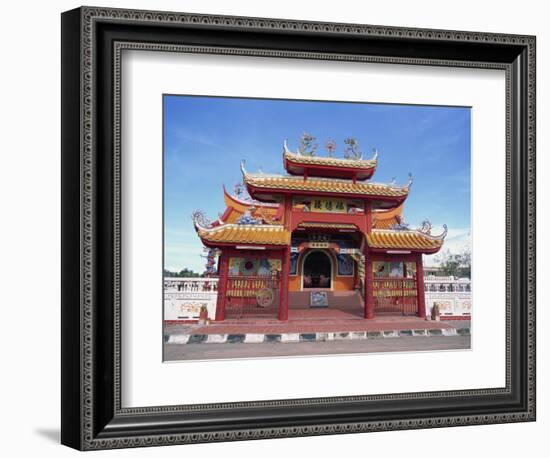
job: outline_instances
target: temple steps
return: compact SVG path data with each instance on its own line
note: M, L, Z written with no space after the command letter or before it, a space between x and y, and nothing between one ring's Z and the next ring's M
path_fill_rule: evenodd
M329 309L339 309L347 311L356 309L363 310L363 300L358 291L327 291ZM289 309L310 309L310 293L315 290L308 290L306 291L299 291L289 292Z

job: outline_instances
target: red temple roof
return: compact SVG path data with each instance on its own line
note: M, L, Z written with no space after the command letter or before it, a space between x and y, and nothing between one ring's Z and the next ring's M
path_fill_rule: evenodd
M244 182L250 195L255 199L268 202L277 201L278 197L283 194L355 198L363 199L367 198L376 203L375 208L393 208L401 204L407 198L412 182L412 177L405 186L399 186L367 182L354 182L350 180L317 177L309 178L286 175L271 175L259 173L255 174L248 173L244 168L244 163L240 163Z
M285 142L285 166L289 172L288 161L297 158L297 162L310 176L256 174L248 173L241 162L244 183L251 197L231 196L224 187L225 213L212 223L207 220L202 212L196 211L193 216L195 228L204 245L211 247L241 246L277 248L290 245L292 233L287 221L283 221L285 207L281 202L283 196L315 196L323 198L357 199L371 202L372 229L369 234L362 220L352 221L352 216L357 219L362 214L347 214L335 219L335 213L322 217L323 213L317 213L314 220L298 221L298 212L294 216L298 230L316 230L364 233L368 247L375 251L410 251L431 254L440 250L447 231L438 236L431 236L429 225L417 230L409 229L403 218L403 207L412 183L411 177L406 185L400 186L313 175L308 167L312 164L316 167L327 161L332 169L351 169L356 165L358 170L374 170L376 166L376 157L370 160L347 160L332 158L320 158L313 156L297 155L287 150Z
M377 165L377 151L372 158L368 160L360 159L349 159L330 157L325 157L295 153L289 150L285 140L283 150L284 166L287 172L292 175L334 178L345 178L354 180L365 180L372 177Z

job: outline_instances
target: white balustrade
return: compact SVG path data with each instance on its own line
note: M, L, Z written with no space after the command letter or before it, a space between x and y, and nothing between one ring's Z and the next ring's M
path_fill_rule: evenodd
M164 321L195 321L199 319L201 306L206 306L208 313L208 318L215 319L218 281L218 278L194 278L164 277Z
M425 288L425 298L427 313L431 315L433 306L437 304L442 318L446 317L451 318L455 317L467 318L471 317L471 310L472 306L471 299L471 280L467 278L456 278L452 276L426 276L424 280Z

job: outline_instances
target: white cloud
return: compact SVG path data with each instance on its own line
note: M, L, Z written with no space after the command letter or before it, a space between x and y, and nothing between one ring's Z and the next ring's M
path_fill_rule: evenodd
M201 132L193 131L186 128L177 128L174 133L173 133L176 139L190 142L209 147L219 147L218 143L212 140L212 136L206 135Z
M165 269L178 272L186 267L198 273L202 273L205 269L205 259L200 256L205 254L203 247L197 235L197 240L177 241L165 241Z

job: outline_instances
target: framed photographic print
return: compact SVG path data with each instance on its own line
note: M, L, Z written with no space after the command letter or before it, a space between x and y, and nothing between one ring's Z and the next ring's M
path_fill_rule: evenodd
M83 450L527 421L535 420L535 37L528 36L84 7L62 14L62 444Z

